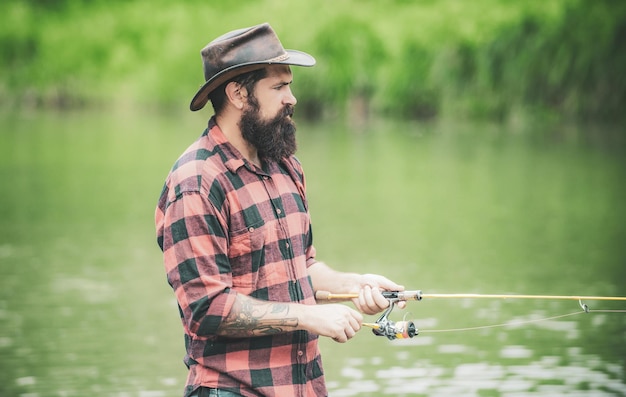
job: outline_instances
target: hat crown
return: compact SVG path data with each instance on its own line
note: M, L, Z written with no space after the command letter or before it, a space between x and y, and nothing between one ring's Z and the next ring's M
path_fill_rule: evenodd
M203 61L203 67L205 80L208 81L217 74L229 68L240 65L254 63L268 63L275 59L277 60L288 56L279 39L269 24L266 23L252 27L236 30L225 34L215 39L202 49L201 53Z

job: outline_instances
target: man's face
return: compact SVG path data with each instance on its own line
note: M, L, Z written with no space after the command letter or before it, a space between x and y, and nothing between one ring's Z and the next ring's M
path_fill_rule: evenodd
M292 73L287 65L269 65L267 69L267 76L257 82L252 96L250 92L240 122L240 127L243 137L257 149L260 158L277 161L295 153L297 147L295 136L296 127L291 118L296 100L291 91Z

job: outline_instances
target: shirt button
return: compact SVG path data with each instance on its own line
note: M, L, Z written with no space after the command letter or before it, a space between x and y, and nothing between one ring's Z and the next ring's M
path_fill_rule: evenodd
M303 351L300 350L297 352L298 356L301 356L299 357L303 356L304 352L303 354Z
M276 211L279 216L282 212L281 209L277 209Z
M288 243L286 243L286 248L289 248L290 246L290 244Z
M255 228L254 230L254 227L249 227L248 231L251 233L254 232Z

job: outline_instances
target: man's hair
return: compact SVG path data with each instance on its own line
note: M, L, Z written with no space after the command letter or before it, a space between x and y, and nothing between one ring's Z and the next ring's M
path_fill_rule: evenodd
M211 102L216 115L220 114L226 103L227 99L225 91L227 85L231 82L235 82L247 90L249 97L254 98L254 89L257 82L267 76L267 71L265 67L260 69L238 75L219 86L209 94L209 99Z

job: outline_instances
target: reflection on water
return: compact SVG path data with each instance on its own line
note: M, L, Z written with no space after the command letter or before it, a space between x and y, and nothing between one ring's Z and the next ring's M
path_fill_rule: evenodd
M527 315L516 317L507 322L468 329L437 329L437 318L419 319L420 335L408 340L397 340L377 346L373 345L368 350L372 355L346 358L341 361L339 373L330 384L331 396L373 396L377 395L404 396L414 395L431 396L617 396L626 395L625 370L622 363L607 361L598 354L585 352L578 344L586 342L579 339L581 332L577 320L561 320L547 319L545 311L536 311ZM594 332L605 332L603 325L613 316L623 316L625 313L586 313L581 310L563 316L572 318L592 316L589 323ZM535 338L513 338L515 344L509 344L516 331L529 336L539 332L554 345L549 349ZM446 333L464 333L467 344L447 343L438 335ZM485 351L473 344L478 339L488 338L490 342ZM391 358L377 355L381 350L391 354ZM564 339L572 343L563 343ZM370 368L379 368L372 372Z
M504 347L498 352L503 362L496 364L467 361L453 367L446 367L434 365L425 360L415 360L405 351L398 351L395 355L396 365L376 371L374 379L366 379L361 367L380 366L380 361L375 357L364 359L349 359L345 361L346 367L341 370L339 380L330 384L332 396L388 395L393 396L413 395L436 396L558 396L564 395L587 396L613 396L626 394L626 384L622 381L623 370L621 366L604 362L597 356L582 354L579 348L572 348L566 351L564 356L544 356L537 360L532 359L520 364L507 364L507 360L512 362L516 359L531 359L534 353L525 346L514 345ZM443 345L438 348L439 354L467 354L471 347L459 345L447 346ZM569 365L562 365L563 361L569 362ZM394 347L400 350L402 344Z
M626 295L624 259L626 231L624 144L601 142L602 131L589 135L535 128L531 131L510 131L502 126L470 125L421 125L383 122L355 134L340 125L300 125L298 155L305 167L319 258L342 270L383 273L411 288L434 293L509 293L575 295ZM173 293L167 285L153 230L153 210L164 179L174 159L203 130L205 120L185 114L42 114L0 114L0 176L3 183L0 198L0 396L72 396L155 397L181 395L185 377L182 333ZM391 317L413 319L422 333L413 339L390 341L364 330L348 343L339 345L324 339L320 343L331 396L593 396L626 395L626 314L592 312L626 307L614 302L593 302L591 313L538 321L581 310L576 302L455 301L441 302L411 302L404 312L394 312ZM470 327L468 331L432 332Z

